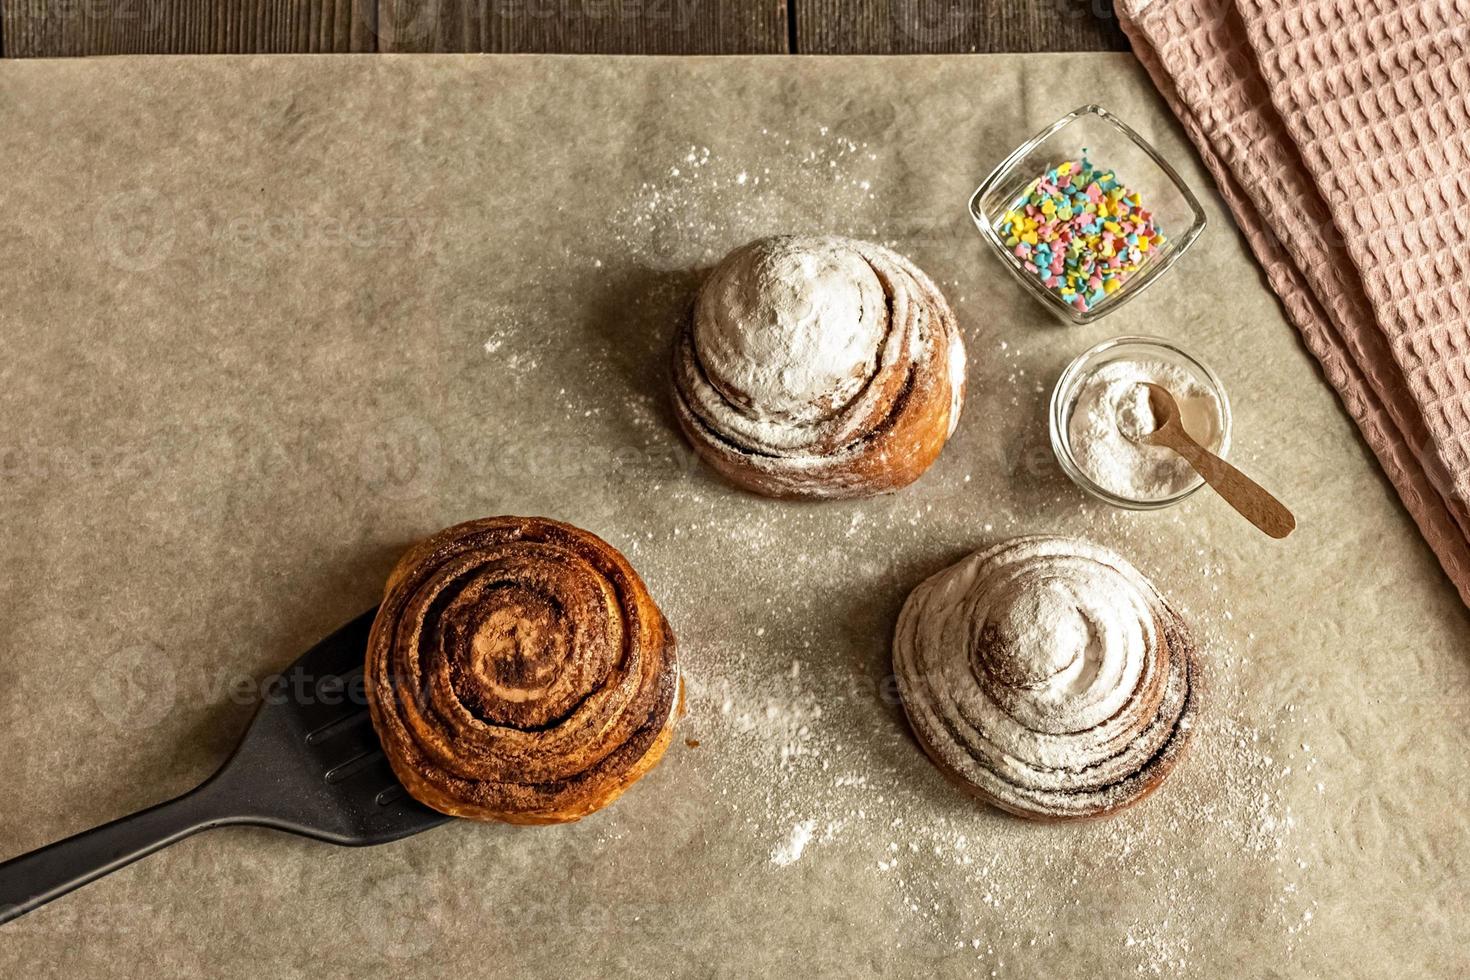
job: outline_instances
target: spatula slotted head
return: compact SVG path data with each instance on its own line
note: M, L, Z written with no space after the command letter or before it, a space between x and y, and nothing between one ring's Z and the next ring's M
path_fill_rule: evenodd
M393 775L371 723L366 701L363 671L368 635L376 611L369 611L323 640L265 686L262 704L239 748L216 779L215 792L247 821L345 845L382 844L426 830L452 819L413 800Z

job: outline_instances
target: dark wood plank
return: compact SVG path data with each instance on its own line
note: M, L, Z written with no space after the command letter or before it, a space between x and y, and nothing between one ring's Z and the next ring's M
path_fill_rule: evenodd
M789 51L786 0L381 0L379 36L382 51L409 52L533 52L671 54L781 53Z
M0 0L0 44L6 57L139 53L234 53L257 52L434 51L637 53L779 53L793 50L812 53L893 53L1126 49L1126 42L1112 12L1112 0Z
M1114 14L1112 0L795 0L797 51L804 53L875 53L1014 52L1085 50L1126 50L1128 45Z
M43 57L143 53L367 52L376 50L375 25L378 0L0 0L0 28L6 57Z

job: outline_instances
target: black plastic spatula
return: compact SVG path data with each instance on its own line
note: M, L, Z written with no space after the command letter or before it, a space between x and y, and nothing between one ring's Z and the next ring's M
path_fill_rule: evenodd
M233 824L270 827L342 845L369 845L389 842L427 830L451 819L412 800L392 773L370 721L364 694L363 665L374 612L365 613L321 642L265 687L263 702L239 747L221 769L198 788L177 798L12 859L0 865L0 923L7 922L70 891L199 831Z

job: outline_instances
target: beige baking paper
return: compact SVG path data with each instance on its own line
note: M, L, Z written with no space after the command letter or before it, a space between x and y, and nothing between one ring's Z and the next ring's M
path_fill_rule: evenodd
M689 714L662 765L606 813L550 830L457 823L394 845L350 851L262 830L217 830L182 843L0 929L0 976L503 976L1134 976L1456 975L1468 966L1462 938L1470 782L1470 620L1266 288L1178 130L1126 55L832 60L370 57L116 59L0 63L0 463L0 784L0 855L19 853L187 789L221 762L248 719L251 684L375 602L387 569L407 542L450 523L491 513L546 514L593 529L627 552L674 623L690 688ZM1034 530L1082 534L1124 551L1187 613L1206 643L1207 698L1192 755L1155 797L1111 821L1036 827L983 808L945 782L911 741L887 683L889 635L905 593L926 575L996 537ZM665 395L668 343L700 269L752 236L788 231L849 233L892 243L936 277L955 306L970 348L970 396L955 439L930 473L903 494L858 503L781 504L738 493L692 463L674 431ZM1204 198L1212 226L1173 272L1125 310L1087 329L1055 323L990 257L964 209L973 187L1020 140L1088 98L1106 105L1158 143ZM1218 370L1235 405L1235 459L1295 508L1301 529L1285 543L1270 542L1205 493L1159 515L1125 515L1088 501L1051 459L1044 419L1049 387L1072 355L1108 336L1136 331L1175 338Z

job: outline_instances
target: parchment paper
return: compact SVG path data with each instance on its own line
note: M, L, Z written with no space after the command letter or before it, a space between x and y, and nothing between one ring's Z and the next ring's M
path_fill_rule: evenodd
M1466 613L1280 313L1164 108L1126 55L823 60L392 57L191 58L1 63L0 486L5 518L0 534L0 855L19 853L187 789L220 763L250 716L253 683L374 602L393 559L416 536L485 513L544 513L596 530L629 554L674 623L691 688L690 714L663 764L608 811L561 829L456 824L391 846L349 851L261 830L217 830L182 843L0 929L0 974L8 976L610 976L712 976L1453 975L1462 972L1470 688ZM982 808L941 779L911 740L887 684L889 636L901 600L921 578L995 537L1028 531L1081 533L1124 551L1188 614L1207 644L1207 701L1193 754L1154 798L1113 820L1084 826L1036 827ZM693 463L671 426L665 393L668 341L700 269L752 236L783 231L837 231L884 240L915 258L947 291L970 342L970 398L954 441L923 481L888 499L823 505L779 504L735 491ZM1205 199L1213 226L1173 273L1117 315L1084 330L1056 325L986 253L964 210L969 191L1018 141L1089 98L1109 107L1161 145ZM1174 337L1217 368L1235 404L1235 458L1296 508L1301 530L1275 544L1204 493L1161 515L1125 515L1088 501L1055 467L1043 424L1048 389L1070 357L1107 336L1137 331Z

